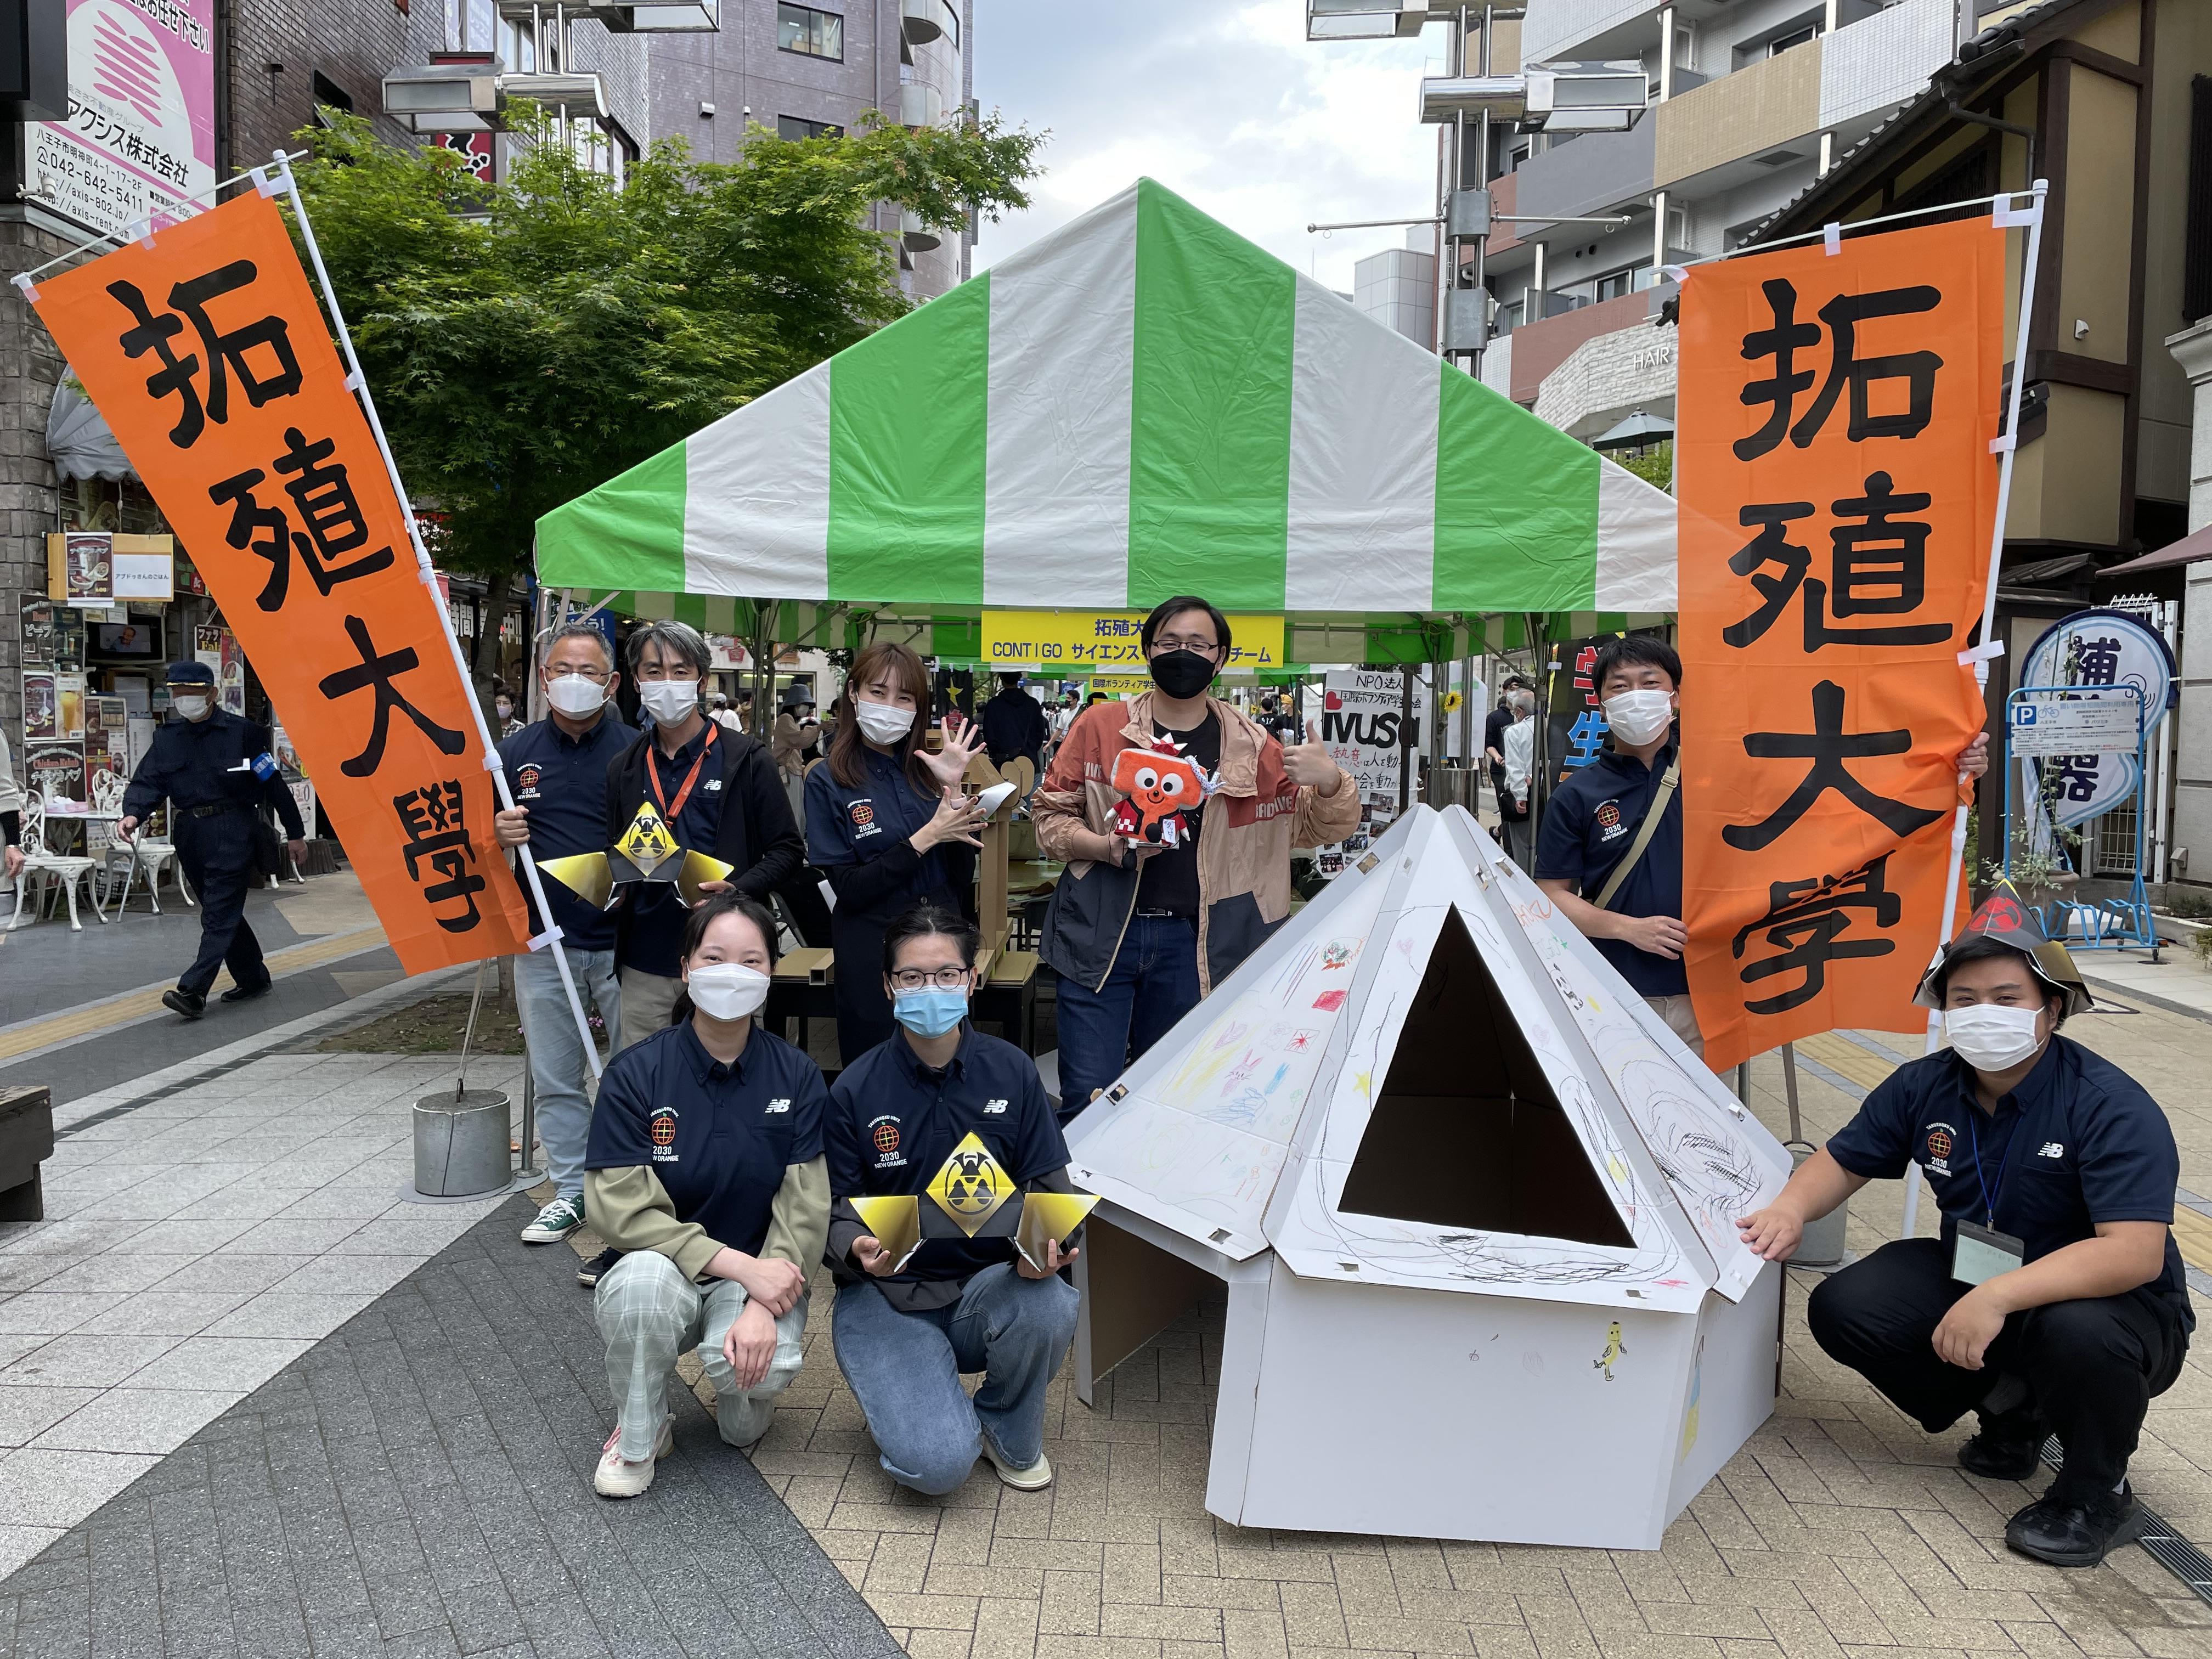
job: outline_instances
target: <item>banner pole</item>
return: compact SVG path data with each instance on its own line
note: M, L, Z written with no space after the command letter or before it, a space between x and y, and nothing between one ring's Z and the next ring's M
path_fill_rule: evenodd
M434 591L434 573L417 521L324 262L287 152L279 149L272 156L289 198L349 372L348 386L360 401L400 507L423 584ZM581 1039L586 1062L595 1081L603 1069L580 997L533 859L526 854L518 861L546 931L531 944L550 950ZM515 805L495 740L490 732L446 605L435 604L444 636L462 681L501 806L510 811ZM254 169L257 184L263 170Z
M1978 692L1985 695L1990 662L2002 650L1993 638L1999 573L2014 474L2030 329L2048 188L2047 180L2038 179L2027 192L2033 199L2025 213L2014 212L2009 204L2018 192L1992 208L1997 228L2024 223L2027 232L2005 426L2000 439L2000 477L1988 562L1979 644L1970 654ZM1961 803L1955 811L1945 896L1939 921L1937 959L1951 940L1960 884L1969 806ZM1916 1166L1908 1166L1900 1239L1915 1237L1922 1181ZM1929 1010L1923 1054L1934 1054L1941 1043L1942 1011Z

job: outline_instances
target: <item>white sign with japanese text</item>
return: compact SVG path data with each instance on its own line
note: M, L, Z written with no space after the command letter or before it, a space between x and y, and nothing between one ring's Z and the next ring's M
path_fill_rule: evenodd
M2131 696L2021 700L2011 703L2009 747L2016 757L2135 751L2138 746L2138 702Z

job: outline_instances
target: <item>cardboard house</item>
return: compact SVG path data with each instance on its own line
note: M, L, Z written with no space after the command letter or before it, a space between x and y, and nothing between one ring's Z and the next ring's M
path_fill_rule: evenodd
M1230 1297L1207 1487L1208 1510L1238 1525L1645 1549L1770 1412L1777 1386L1780 1273L1740 1244L1733 1221L1778 1193L1790 1167L1783 1149L1460 809L1416 808L1276 934L1071 1126L1072 1177L1101 1199L1077 1268L1085 1301L1074 1358L1078 1395L1221 1280Z

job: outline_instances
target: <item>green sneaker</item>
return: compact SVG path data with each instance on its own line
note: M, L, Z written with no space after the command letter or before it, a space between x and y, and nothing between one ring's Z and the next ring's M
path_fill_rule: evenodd
M521 1242L535 1244L560 1243L584 1223L585 1216L581 1200L557 1196L544 1206L532 1222L520 1231Z

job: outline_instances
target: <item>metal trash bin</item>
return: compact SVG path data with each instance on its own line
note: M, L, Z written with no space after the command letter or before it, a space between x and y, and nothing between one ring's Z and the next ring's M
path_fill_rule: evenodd
M502 1090L478 1089L458 1094L447 1091L419 1098L413 1109L416 1192L427 1198L458 1198L486 1194L506 1188L513 1180L509 1095Z

